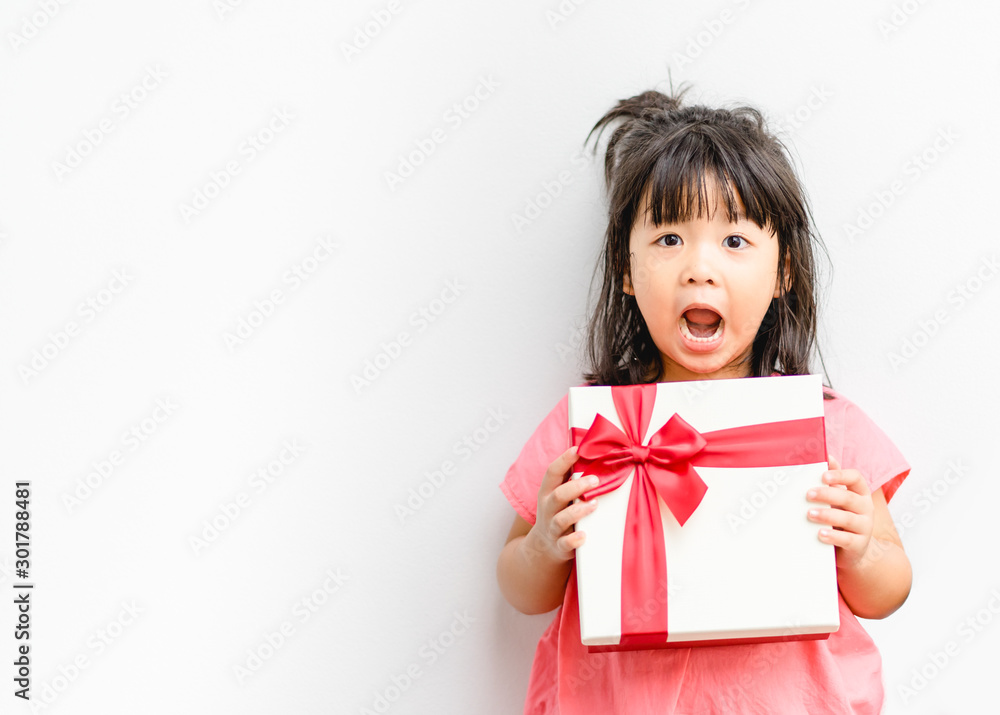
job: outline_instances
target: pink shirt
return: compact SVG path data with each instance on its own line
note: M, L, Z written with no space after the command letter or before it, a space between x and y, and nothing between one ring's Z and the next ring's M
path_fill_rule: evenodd
M839 630L825 640L615 652L590 654L581 643L575 569L570 574L564 600L536 648L524 711L526 715L559 714L627 713L631 715L679 713L748 713L873 714L881 712L883 693L880 653L841 596ZM881 487L888 502L911 468L889 438L858 406L831 390L837 399L824 401L827 448L844 469L859 469L873 491ZM517 512L532 525L535 521L538 488L548 465L571 445L568 427L568 396L564 396L537 428L499 486Z

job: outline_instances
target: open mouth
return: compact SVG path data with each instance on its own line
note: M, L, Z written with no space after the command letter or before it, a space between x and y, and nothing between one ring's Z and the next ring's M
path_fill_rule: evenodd
M680 321L680 328L684 337L696 343L708 344L714 342L722 333L724 329L724 321L721 316L711 309L691 309L682 314Z

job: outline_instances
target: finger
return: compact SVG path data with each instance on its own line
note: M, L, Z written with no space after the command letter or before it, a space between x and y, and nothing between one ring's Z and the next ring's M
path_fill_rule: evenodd
M855 546L859 546L863 539L863 537L848 531L841 531L830 529L820 529L818 535L819 540L845 549L850 549Z
M864 517L858 514L843 510L834 508L821 508L808 510L807 517L812 521L821 524L825 524L831 527L841 529L856 534L861 534L864 527Z
M870 490L866 481L860 471L853 469L846 470L832 470L824 473L823 478L823 482L830 485L841 484L854 493L865 496L870 495Z
M596 486L599 482L598 478L591 475L574 479L570 479L539 499L539 510L544 518L553 517L564 509L584 492Z
M828 454L828 462L830 470L838 470L842 468L839 463L833 456Z
M599 484L599 479L594 475L588 475L575 479L571 479L559 486L554 490L553 495L558 503L565 505L579 497Z
M577 448L574 444L553 461L547 469L540 486L540 493L544 495L552 491L565 481L572 465L578 459Z
M575 531L560 538L556 542L557 550L566 558L571 558L575 553L575 549L584 543L585 539L585 533L581 531Z
M873 507L870 496L866 497L836 486L820 487L810 489L807 493L807 500L826 504L836 508L859 514L867 514L873 512Z
M587 501L582 501L569 506L557 513L553 519L553 523L560 534L572 527L581 519L585 516L593 512L596 508L598 500L594 499Z

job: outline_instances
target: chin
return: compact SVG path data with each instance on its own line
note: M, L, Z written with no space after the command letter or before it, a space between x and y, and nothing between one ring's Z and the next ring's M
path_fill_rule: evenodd
M713 353L700 356L684 355L679 359L671 358L670 364L700 376L713 374L728 369L735 369L739 367L731 363L736 359L734 355L722 354L718 351L713 351Z

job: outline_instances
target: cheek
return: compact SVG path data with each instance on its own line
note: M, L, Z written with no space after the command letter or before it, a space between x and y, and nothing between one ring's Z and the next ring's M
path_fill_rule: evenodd
M645 257L633 255L631 266L631 281L637 293L640 292L645 293L649 290L652 273L648 261Z
M773 287L755 284L743 286L736 299L733 312L733 331L749 334L756 334L772 300Z
M631 265L633 285L642 286L648 291L656 291L666 285L672 285L675 270L672 261L660 251L652 250L644 250L640 248L632 254Z
M669 288L668 283L659 276L646 277L642 282L636 285L636 300L642 313L648 324L655 324L670 320L670 308L673 298L672 292Z
M669 260L658 256L654 253L646 253L637 256L633 261L633 280L637 286L641 286L647 294L662 298L671 294L676 284L675 268Z
M669 340L677 329L677 318L669 308L669 302L665 296L658 294L654 291L644 295L642 300L638 301L640 311L654 341L662 347L662 341Z

